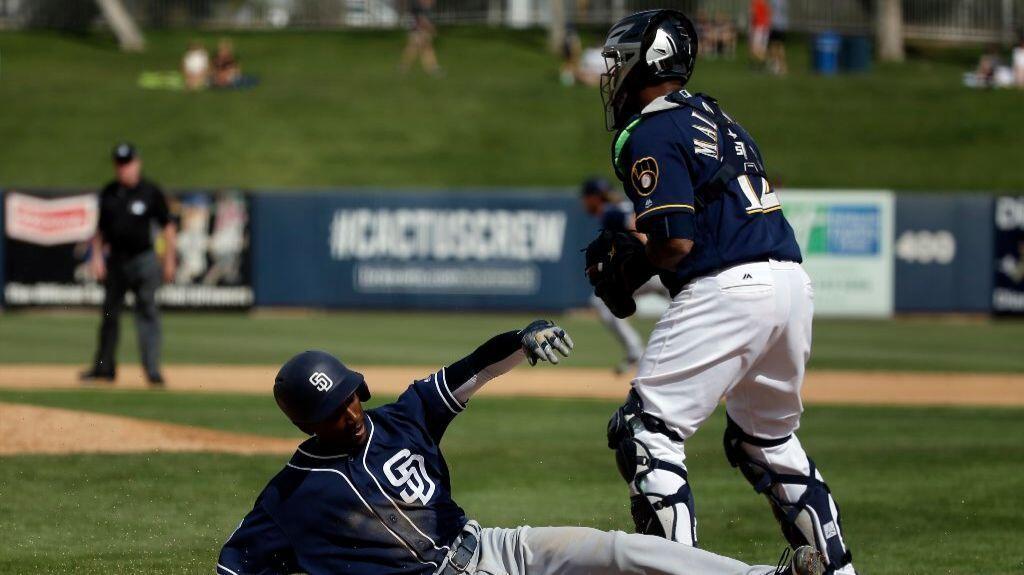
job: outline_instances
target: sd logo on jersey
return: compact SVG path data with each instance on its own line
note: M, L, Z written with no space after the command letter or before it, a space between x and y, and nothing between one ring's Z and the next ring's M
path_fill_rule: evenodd
M435 484L427 474L423 456L411 453L408 449L402 449L389 459L384 466L384 473L393 486L404 489L399 493L401 497L407 504L412 504L417 501L427 505L435 490Z
M658 163L653 157L647 156L636 161L633 165L631 171L631 182L635 191L641 196L648 196L654 191L658 184L659 170Z

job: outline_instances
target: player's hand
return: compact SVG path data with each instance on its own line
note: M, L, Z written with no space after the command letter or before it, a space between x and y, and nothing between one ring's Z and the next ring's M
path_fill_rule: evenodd
M94 277L98 282L103 282L106 277L106 266L102 256L93 256L90 260L91 270Z
M177 268L177 263L174 257L169 257L164 259L163 265L162 276L163 282L166 284L170 284L174 282Z
M559 363L557 352L567 358L574 346L572 339L564 330L548 320L536 320L520 331L523 349L531 366L535 365L539 361L545 361L555 364Z

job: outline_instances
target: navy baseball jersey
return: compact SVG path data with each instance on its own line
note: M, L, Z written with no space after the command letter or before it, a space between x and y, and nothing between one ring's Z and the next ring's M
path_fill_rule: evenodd
M800 262L801 254L792 229L782 214L782 207L767 179L761 154L751 136L721 110L715 100L702 94L692 95L684 90L656 100L616 135L613 147L613 160L616 172L634 206L637 230L655 237L691 239L695 244L673 274L662 274L663 281L677 289L693 278L736 264L771 259Z
M507 332L489 340L471 355L411 385L394 403L364 412L368 441L354 453L333 453L324 449L314 436L301 444L286 466L266 485L252 509L224 545L217 563L218 575L309 573L339 575L426 575L438 569L468 519L452 498L448 468L438 444L453 418L464 409L471 394L488 380L512 368L524 359L518 332Z
M633 225L633 208L629 201L625 202L608 202L600 216L601 229L617 232L627 232L632 231Z

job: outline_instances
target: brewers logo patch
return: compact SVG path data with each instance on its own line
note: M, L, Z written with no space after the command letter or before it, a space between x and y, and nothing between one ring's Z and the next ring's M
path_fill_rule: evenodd
M648 196L654 191L658 184L659 170L657 161L652 157L647 156L637 160L633 165L631 171L631 180L634 190L641 196Z

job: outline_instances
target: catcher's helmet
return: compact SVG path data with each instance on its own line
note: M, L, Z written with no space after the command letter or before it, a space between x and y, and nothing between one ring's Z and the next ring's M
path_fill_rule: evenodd
M281 409L292 422L300 425L317 423L325 420L342 406L354 394L358 394L359 400L366 401L371 397L362 374L349 369L338 359L325 351L305 351L295 356L283 365L276 377L273 390L275 399Z
M652 10L633 14L622 19L611 28L602 51L607 71L601 78L601 92L605 110L606 126L609 130L620 129L628 118L639 111L629 100L633 92L649 85L670 80L679 80L685 85L693 73L698 49L697 33L693 24L683 13L673 10Z

